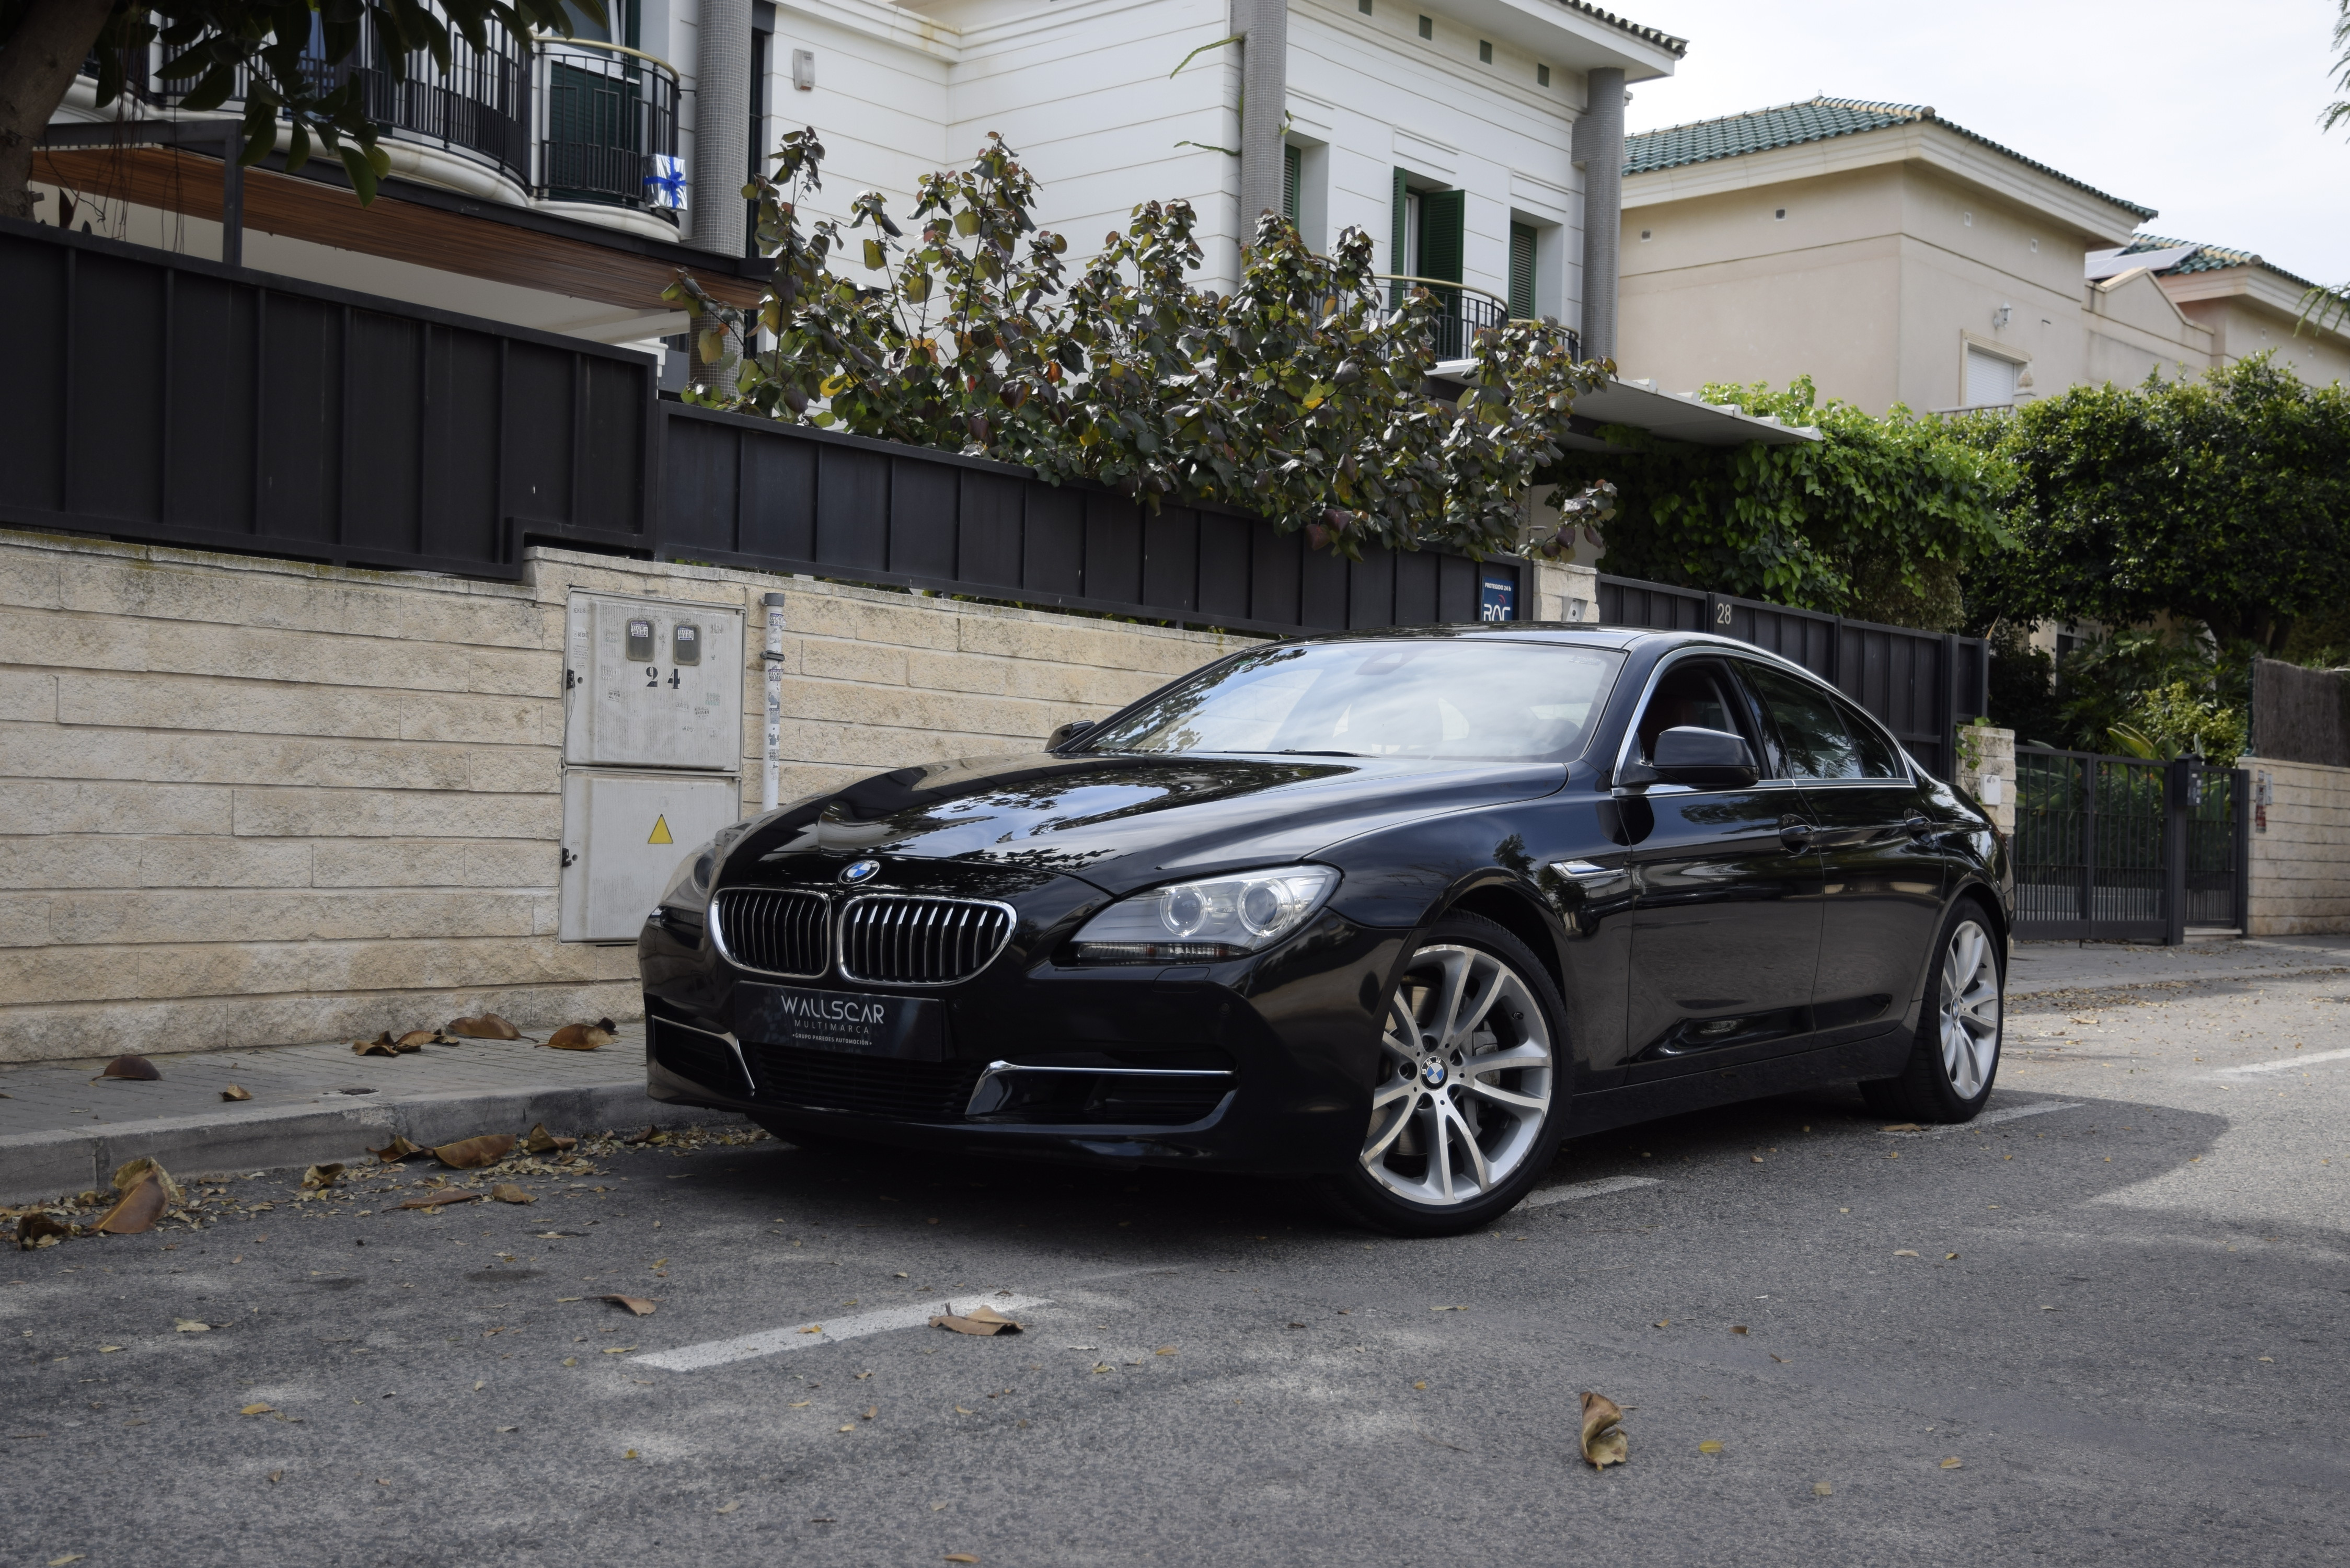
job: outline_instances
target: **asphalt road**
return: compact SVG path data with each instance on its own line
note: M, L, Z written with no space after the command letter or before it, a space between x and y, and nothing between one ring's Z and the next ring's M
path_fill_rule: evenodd
M1290 1193L1235 1181L844 1159L774 1143L599 1153L586 1170L512 1176L537 1202L397 1212L428 1169L306 1203L282 1180L238 1182L205 1229L0 1253L0 1447L9 1480L0 1563L938 1563L959 1552L983 1564L1601 1563L1727 1564L1921 1563L2338 1563L2350 1560L2350 1377L2340 1345L2350 1308L2350 973L2019 998L1991 1126L1888 1134L1846 1094L1773 1101L1572 1145L1542 1197L1487 1235L1405 1243L1336 1230ZM1578 1393L1589 1388L1628 1407L1629 1463L1595 1474L1576 1458ZM1026 1333L968 1338L921 1322L946 1304L1006 1308ZM592 1298L606 1292L659 1298L646 1318Z

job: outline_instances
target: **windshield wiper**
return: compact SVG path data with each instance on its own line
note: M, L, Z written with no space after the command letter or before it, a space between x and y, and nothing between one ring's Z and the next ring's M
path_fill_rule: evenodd
M1361 753L1339 750L1322 750L1284 749L1273 754L1347 757L1359 757Z

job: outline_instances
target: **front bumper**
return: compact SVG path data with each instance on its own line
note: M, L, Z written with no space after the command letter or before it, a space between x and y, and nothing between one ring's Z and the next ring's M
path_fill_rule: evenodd
M902 987L842 979L837 965L819 979L789 979L747 971L724 957L702 927L660 918L647 923L638 944L648 1015L648 1090L654 1099L744 1113L787 1137L794 1130L906 1147L1118 1164L1154 1163L1267 1174L1324 1174L1342 1169L1360 1150L1377 1051L1377 1012L1408 933L1359 927L1326 911L1272 952L1213 965L1077 966L1057 961L1067 938L1107 900L1097 888L1066 877L1017 888L974 889L965 867L951 882L952 896L1001 898L1017 912L1012 940L978 975L950 986ZM905 1060L808 1050L759 1037L757 988L776 985L843 993L931 995L941 1004L944 1040L940 1060ZM920 868L891 867L890 891L921 890ZM831 878L787 875L788 886L817 887Z

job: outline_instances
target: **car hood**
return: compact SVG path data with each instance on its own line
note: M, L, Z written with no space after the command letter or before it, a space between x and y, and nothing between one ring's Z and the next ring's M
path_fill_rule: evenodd
M1177 875L1309 858L1345 839L1419 818L1554 794L1566 780L1563 764L1227 755L1033 755L944 762L877 774L831 794L802 802L759 825L728 858L732 869L762 860L774 864L808 853L915 857L1079 877L1116 895Z

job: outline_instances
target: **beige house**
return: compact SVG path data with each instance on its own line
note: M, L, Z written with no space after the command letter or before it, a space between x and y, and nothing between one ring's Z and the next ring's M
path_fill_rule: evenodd
M2087 278L2120 282L2133 268L2148 270L2186 318L2210 334L2211 364L2226 364L2269 350L2309 384L2322 385L2350 378L2350 337L2334 331L2314 331L2301 323L2301 300L2313 284L2269 264L2257 254L2212 244L2140 234L2120 250L2091 253L2086 259Z
M1898 402L1920 412L2012 404L2077 383L2135 383L2152 372L2192 371L2269 346L2282 348L2304 376L2329 380L2350 364L2350 340L2334 334L2290 341L2300 283L2241 253L2141 238L2135 232L2155 211L2102 192L1944 119L1932 108L1824 98L1626 137L1618 359L1624 376L1681 390L1713 382L1785 382L1809 373L1821 392L1878 412Z

